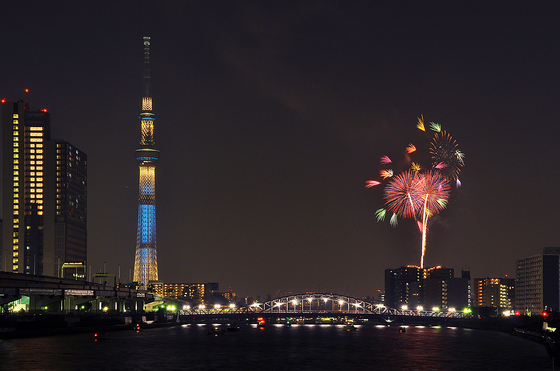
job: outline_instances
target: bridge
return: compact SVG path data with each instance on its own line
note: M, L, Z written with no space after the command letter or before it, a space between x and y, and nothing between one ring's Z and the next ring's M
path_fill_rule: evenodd
M353 297L329 293L307 293L302 294L282 296L262 303L255 303L239 308L232 304L228 306L213 305L184 306L180 314L185 315L220 315L243 314L261 315L274 314L279 315L283 314L288 315L372 315L395 316L433 317L450 318L467 318L471 315L451 308L444 310L434 309L426 311L422 308L408 309L400 309L390 308L380 304L375 304Z

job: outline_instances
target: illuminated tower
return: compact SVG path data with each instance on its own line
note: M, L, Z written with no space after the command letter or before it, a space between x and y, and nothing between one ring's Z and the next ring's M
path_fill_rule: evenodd
M133 280L138 283L138 289L146 289L149 282L158 280L158 273L156 243L156 218L155 175L159 151L154 148L154 115L152 111L152 99L149 92L150 70L150 37L143 37L144 51L144 95L142 99L142 111L140 115L141 125L141 135L140 148L136 150L136 157L139 168L139 196L137 241L136 248Z

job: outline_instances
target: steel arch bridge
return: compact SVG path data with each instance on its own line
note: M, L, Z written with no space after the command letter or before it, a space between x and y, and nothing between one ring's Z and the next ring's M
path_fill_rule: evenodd
M244 307L237 308L233 306L219 306L209 307L201 306L193 308L184 308L183 313L187 315L194 314L238 314L242 313L267 314L326 314L373 314L395 316L412 316L435 317L462 318L471 316L451 309L446 311L437 310L433 311L425 311L422 309L400 309L390 308L380 304L375 304L353 297L329 293L308 293L306 294L300 294L283 296L261 303L258 302Z

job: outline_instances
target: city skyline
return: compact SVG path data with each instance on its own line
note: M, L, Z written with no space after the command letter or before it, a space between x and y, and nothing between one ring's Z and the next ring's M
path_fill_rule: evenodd
M384 269L419 263L420 237L412 220L403 220L397 229L375 220L375 210L382 206L382 190L365 189L366 180L377 177L380 156L399 157L416 134L417 116L439 123L452 133L466 156L461 189L451 194L448 208L442 211L428 233L425 265L470 270L472 277L514 277L516 260L541 253L544 246L560 246L557 184L560 180L555 151L559 128L557 49L559 4L554 2L494 4L378 4L331 1L315 3L286 2L265 4L237 1L220 4L138 2L135 6L120 2L70 3L60 9L32 0L29 13L20 13L17 5L7 4L0 27L4 36L0 96L14 102L28 89L31 109L48 108L52 122L52 138L64 138L88 154L88 263L96 273L107 263L107 270L116 274L119 264L124 275L133 266L138 195L134 150L138 145L138 116L142 66L138 40L147 35L152 37L154 113L158 116L157 139L163 161L158 166L158 264L162 282L219 282L222 292L230 288L241 295L266 297L281 292L321 291L363 297L384 288Z

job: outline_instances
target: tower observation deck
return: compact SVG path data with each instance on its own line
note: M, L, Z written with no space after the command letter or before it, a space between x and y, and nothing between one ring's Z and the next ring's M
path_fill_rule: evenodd
M133 281L138 283L138 289L146 289L149 282L158 280L158 274L156 240L156 198L155 187L156 165L158 160L159 150L155 149L154 134L154 126L155 118L153 112L152 99L149 92L150 70L150 37L143 37L144 51L144 95L142 99L142 110L139 117L141 124L141 136L140 147L136 151L136 157L139 168L139 196L137 238Z

